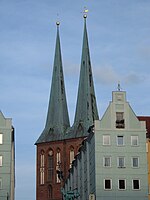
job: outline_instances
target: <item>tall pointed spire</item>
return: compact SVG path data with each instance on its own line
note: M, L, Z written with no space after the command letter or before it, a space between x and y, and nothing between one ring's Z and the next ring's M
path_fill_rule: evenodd
M85 136L89 127L89 126L93 125L94 120L96 120L100 117L98 117L98 112L97 107L95 94L94 87L92 72L90 56L89 48L87 31L86 22L87 15L85 13L84 16L84 32L83 37L82 56L81 60L80 77L79 84L77 101L75 117L73 126L76 133L76 137Z
M47 118L45 128L36 143L40 143L44 142L60 140L63 139L64 135L65 132L68 127L70 127L67 104L66 97L64 81L61 52L60 42L59 31L59 22L56 23L57 27L57 35L56 40L55 55L54 60L53 73L52 80L50 97L48 109Z

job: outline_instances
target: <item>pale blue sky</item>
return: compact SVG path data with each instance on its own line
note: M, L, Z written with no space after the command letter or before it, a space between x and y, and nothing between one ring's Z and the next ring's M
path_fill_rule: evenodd
M71 124L73 122L77 93L81 55L83 31L83 21L82 12L85 5L89 10L87 24L92 66L98 107L101 118L111 99L112 90L116 90L118 81L120 81L122 89L127 92L127 98L134 111L138 115L150 115L150 33L150 0L144 0L67 0L0 0L0 105L0 109L3 113L5 117L11 117L15 128L16 140L16 200L35 200L35 166L36 154L34 144L42 131L45 125L46 116L49 97L55 45L56 33L56 27L55 22L59 19L61 23L60 28L61 45L67 98Z

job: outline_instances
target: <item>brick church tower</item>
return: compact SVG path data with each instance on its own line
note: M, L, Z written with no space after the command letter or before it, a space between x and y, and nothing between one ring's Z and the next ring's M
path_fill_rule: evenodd
M61 187L68 174L68 171L74 158L77 153L80 146L85 137L87 136L89 127L93 125L93 121L99 119L98 114L95 95L94 88L91 65L90 57L86 24L86 20L87 16L84 14L84 26L83 41L81 63L79 84L77 102L74 122L72 126L70 126L66 97L63 71L62 62L60 42L59 29L60 22L56 23L57 27L57 31L55 53L52 79L50 97L45 128L36 142L37 149L36 174L36 200L62 200Z

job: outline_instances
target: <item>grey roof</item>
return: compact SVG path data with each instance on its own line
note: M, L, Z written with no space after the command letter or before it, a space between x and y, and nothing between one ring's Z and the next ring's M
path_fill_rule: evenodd
M38 139L36 143L36 144L44 142L55 141L60 140L64 138L64 134L67 128L70 127L67 104L66 97L64 81L61 52L60 42L59 31L59 23L57 23L57 31L56 44L54 61L53 72L52 80L50 97L47 115L47 118L45 127L42 133Z
M75 117L73 126L72 127L66 134L66 138L70 138L86 136L88 133L87 131L91 125L93 125L94 120L95 120L99 119L97 107L95 94L94 87L92 71L91 64L89 48L87 31L86 22L86 15L84 15L84 31L83 38L82 55L81 62L80 75L78 93L76 109Z

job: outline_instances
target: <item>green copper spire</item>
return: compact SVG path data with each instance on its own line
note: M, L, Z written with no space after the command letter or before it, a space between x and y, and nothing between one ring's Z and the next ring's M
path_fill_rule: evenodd
M56 23L57 27L57 31L56 44L54 61L53 72L51 88L50 99L48 109L47 118L45 128L41 135L37 141L37 143L60 140L63 139L65 131L70 125L68 113L68 112L65 89L63 71L62 63L61 50L60 44L59 29L59 22Z
M92 72L90 56L87 31L86 24L86 20L87 16L88 15L84 14L84 33L83 37L82 56L81 60L80 77L79 84L77 101L75 117L73 126L76 137L85 136L89 127L89 126L93 125L94 120L96 120L100 117L98 117L98 112L97 107L95 94L94 90L94 86Z

